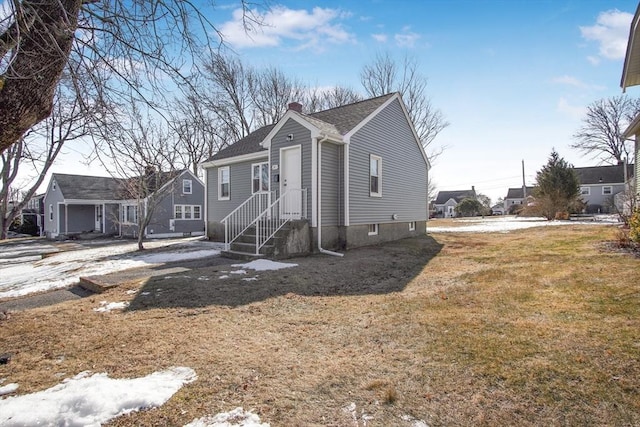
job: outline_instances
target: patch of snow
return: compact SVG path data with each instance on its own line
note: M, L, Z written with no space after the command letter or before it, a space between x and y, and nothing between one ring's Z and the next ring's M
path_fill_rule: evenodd
M270 427L270 424L266 423L261 423L260 418L255 414L249 411L244 411L242 407L238 407L231 411L197 419L185 425L184 427Z
M242 275L247 273L246 270L240 269L241 270L231 271L230 274Z
M470 219L457 219L456 222L471 224L469 225L449 227L427 226L427 233L447 233L451 232L472 233L507 233L516 230L526 229L536 227L574 225L578 224L583 225L600 225L614 223L605 219L588 221L582 220L558 221L549 221L543 218L519 217L503 217L499 218L488 218L482 219L478 218Z
M137 292L137 290L127 290L126 293L127 295L136 294Z
M113 302L109 303L106 301L102 301L100 302L100 306L101 307L92 309L97 312L110 312L113 310L123 309L129 306L129 302Z
M255 276L254 277L244 278L243 277L242 281L257 281L259 277Z
M229 275L222 275L218 278L221 279L226 279L230 277Z
M8 394L13 393L19 388L19 385L15 383L10 383L8 384L0 387L0 396Z
M409 415L402 415L401 418L403 421L410 422L410 426L413 427L429 427L429 426L425 421L417 419Z
M99 426L118 416L143 409L161 406L183 386L196 380L197 376L193 369L185 367L175 367L162 371L156 372L144 377L131 379L113 379L108 377L106 373L101 373L90 375L87 371L46 390L21 396L8 397L0 400L0 426L9 427L44 425L63 426Z
M78 244L78 249L51 253L55 248L41 245L25 245L7 248L0 247L0 260L6 260L0 266L0 298L8 298L21 296L36 292L67 287L78 282L81 276L101 275L133 268L146 267L152 265L220 255L221 244L192 240L163 240L146 242L144 247L151 248L173 247L172 251L149 254L137 252L137 243L119 243L94 247L86 247ZM17 253L28 254L28 253L50 253L46 258L14 264L9 261Z
M258 271L277 270L287 268L297 267L298 264L277 262L265 259L257 259L259 260L254 260L248 263L242 264L232 264L232 267L239 267L253 270Z

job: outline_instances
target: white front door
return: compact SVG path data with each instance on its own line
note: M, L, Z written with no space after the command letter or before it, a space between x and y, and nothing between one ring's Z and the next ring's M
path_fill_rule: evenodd
M102 232L103 210L103 205L96 205L95 208L95 231Z
M286 198L281 205L281 215L283 218L296 219L300 219L302 215L302 189L301 176L301 146L295 146L281 149L280 154L281 163L280 190L280 196L284 195L287 191L289 192Z

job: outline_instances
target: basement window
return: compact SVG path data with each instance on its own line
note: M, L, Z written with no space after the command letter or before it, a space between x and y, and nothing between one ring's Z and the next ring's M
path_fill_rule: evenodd
M368 234L369 236L378 235L379 225L377 224L369 224L368 229Z
M415 231L416 227L416 222L414 221L410 222L409 223L409 231Z

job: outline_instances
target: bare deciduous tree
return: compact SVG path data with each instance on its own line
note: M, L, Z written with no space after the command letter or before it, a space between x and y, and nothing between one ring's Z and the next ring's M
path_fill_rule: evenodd
M630 155L631 144L622 137L622 133L633 119L640 111L640 99L634 99L624 95L598 100L588 106L586 114L582 121L583 125L574 136L575 141L571 147L605 163L614 164L622 164Z
M113 120L110 127L100 137L104 142L101 146L100 158L106 169L111 170L114 177L119 179L121 191L120 198L127 201L119 218L113 219L126 227L131 227L131 231L137 239L139 251L144 249L145 230L150 223L160 203L171 192L171 186L164 186L176 176L177 170L181 168L176 148L177 143L166 128L158 124L159 120L154 120L154 113L144 109L146 104L139 105L132 99L131 109L126 111L126 116L122 111L112 110Z
M310 113L338 107L340 106L357 102L363 99L362 95L350 88L339 86L335 86L326 91L319 88L315 87L308 90L307 94L304 98L304 106L307 112Z
M5 239L10 225L35 194L65 143L81 138L87 134L87 110L82 109L71 88L60 85L54 98L54 105L51 115L33 128L17 142L13 144L0 155L2 161L0 197L0 239ZM20 199L11 201L12 196L19 189L13 188L21 166L26 166L31 168L33 174L27 188L20 188ZM65 79L67 85L71 80Z
M377 55L371 63L364 66L361 71L360 76L361 84L369 96L380 96L392 92L400 92L424 149L432 163L443 151L445 147L433 148L433 142L439 133L449 125L441 111L433 107L427 95L427 78L420 73L418 64L416 60L406 55L400 65L387 53Z
M253 114L256 118L256 128L275 123L287 112L288 103L301 101L304 93L304 88L300 82L288 77L279 69L275 67L270 67L260 72L253 69L249 76L249 87L251 96L253 103Z
M53 97L61 75L70 60L76 65L96 71L82 75L94 77L78 84L105 97L119 97L121 89L127 87L134 90L141 100L159 94L168 81L184 83L182 71L192 58L202 51L203 45L213 47L222 39L206 16L211 3L171 0L152 2L140 0L65 0L51 1L29 0L14 0L5 3L5 9L0 17L0 153L16 142L32 127L48 117L53 107ZM238 0L243 10L245 27L260 24L253 17L248 0ZM91 98L80 93L83 99ZM210 34L217 34L210 40Z

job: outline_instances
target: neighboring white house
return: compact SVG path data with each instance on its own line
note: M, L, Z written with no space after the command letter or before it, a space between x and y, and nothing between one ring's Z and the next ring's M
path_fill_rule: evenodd
M506 196L504 199L504 210L506 214L512 214L519 210L523 207L527 205L528 201L532 200L534 187L524 186L526 187L521 187L509 188Z
M470 190L439 191L434 203L436 211L435 216L443 218L451 218L456 217L455 207L463 200L469 198L476 199L477 196L474 185Z

